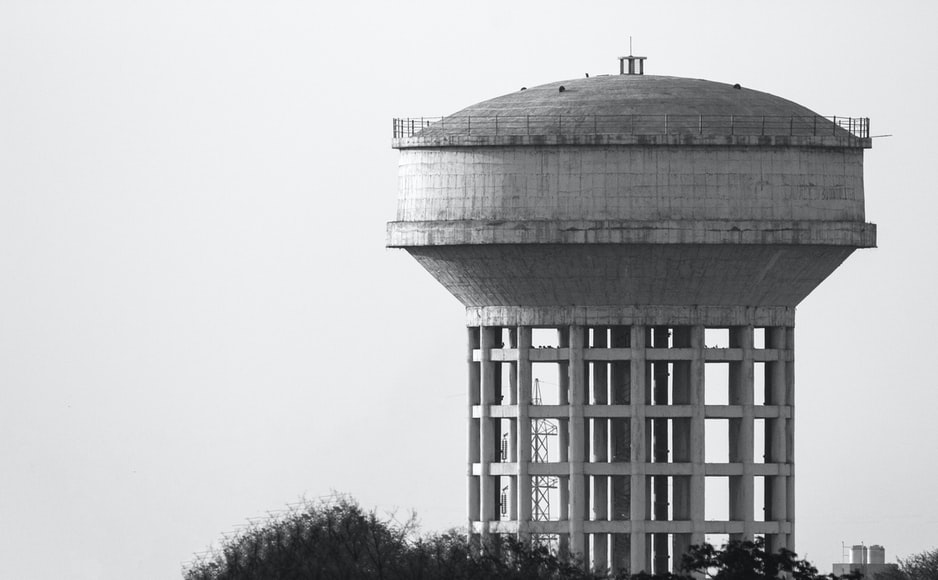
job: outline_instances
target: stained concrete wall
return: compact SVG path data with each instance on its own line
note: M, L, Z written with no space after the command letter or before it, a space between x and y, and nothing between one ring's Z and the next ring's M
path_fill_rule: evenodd
M512 245L413 246L407 250L449 291L466 306L635 305L762 305L795 306L852 252L854 248L833 246L718 245L649 244L635 245L601 244L545 244Z
M455 147L400 150L398 221L471 220L619 220L823 220L864 221L862 148L762 147L602 147Z

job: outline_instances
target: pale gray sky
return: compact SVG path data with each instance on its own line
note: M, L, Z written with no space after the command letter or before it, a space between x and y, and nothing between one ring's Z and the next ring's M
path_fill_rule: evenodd
M938 4L927 2L533 2L352 2L331 4L280 0L4 1L0 12L0 577L23 579L177 578L181 563L247 518L335 488L381 509L416 509L429 530L461 524L465 505L465 334L462 308L403 252L384 250L384 224L395 216L397 154L390 146L392 116L446 114L483 99L546 82L614 72L632 34L636 53L648 56L646 72L735 83L787 97L825 115L870 116L874 134L891 133L866 153L867 216L879 225L879 249L858 252L800 306L797 327L797 550L826 571L840 556L840 541L884 544L889 559L938 545L935 329L938 324L934 170L938 116L935 108Z

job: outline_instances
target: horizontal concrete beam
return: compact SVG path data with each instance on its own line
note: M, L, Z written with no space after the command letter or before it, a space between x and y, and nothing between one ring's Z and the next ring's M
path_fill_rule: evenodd
M742 476L744 472L744 463L712 463L696 464L687 462L683 463L642 463L620 462L595 462L583 464L583 474L591 475L621 476L635 474L671 476L690 476L696 472L695 465L701 465L705 475L719 477ZM529 475L564 476L569 474L570 464L566 462L551 462L549 463L526 463ZM777 463L749 463L753 476L789 476L791 472L791 464ZM489 470L488 474L494 476L510 476L519 474L518 463L499 462L487 464ZM482 475L482 465L475 462L472 466L472 475Z
M752 324L756 326L795 326L795 307L773 306L754 307L742 306L619 306L602 306L529 307L519 306L499 306L467 307L466 312L466 326L515 326L556 327L572 325L595 326L647 325L681 326L697 324L716 327L722 327ZM542 349L538 352L550 352L552 349Z
M459 220L455 221L395 221L387 224L387 246L397 248L430 246L505 244L648 244L765 245L828 245L861 248L876 247L876 224L850 221L767 221L703 220L630 221L624 220L583 221L579 220L529 220L519 221Z
M583 360L593 362L605 362L626 361L632 358L631 348L600 348L587 348L583 350ZM652 361L672 361L693 360L693 350L685 348L661 349L647 348L645 352L645 359ZM557 362L569 360L569 349L545 347L528 350L530 362ZM743 357L740 349L708 347L704 352L704 360L708 362L722 362L741 361ZM519 360L518 350L513 348L495 348L490 350L490 360L494 362L513 362ZM771 349L758 349L753 351L754 362L769 362L784 359L783 351ZM477 349L473 353L473 362L483 361L481 351Z
M630 418L635 414L634 405L612 405L596 404L583 407L584 418ZM689 405L643 405L642 416L649 418L686 418L694 416L694 408ZM566 419L569 415L569 405L532 405L527 409L528 417L548 419ZM744 405L704 405L704 418L742 418L744 413ZM753 418L791 418L791 406L753 405ZM519 415L517 405L489 405L487 416L493 418L515 418ZM483 417L481 405L474 405L472 411L472 418L479 418Z

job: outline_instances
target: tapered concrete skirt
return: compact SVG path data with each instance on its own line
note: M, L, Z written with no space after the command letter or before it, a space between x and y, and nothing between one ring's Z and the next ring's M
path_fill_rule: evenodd
M525 540L549 543L580 556L596 569L660 572L679 569L680 557L691 544L765 536L769 549L794 548L793 457L793 347L794 309L786 307L645 307L542 308L494 307L467 309L469 382L468 517L471 535L516 534Z

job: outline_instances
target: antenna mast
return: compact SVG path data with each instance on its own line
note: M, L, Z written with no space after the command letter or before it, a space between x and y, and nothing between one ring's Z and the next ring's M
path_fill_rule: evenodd
M537 521L548 521L550 517L550 490L558 488L558 482L556 476L533 476L532 480L533 496L533 509L532 520ZM534 418L532 422L532 463L547 463L549 459L548 452L549 438L558 434L558 427L556 422L550 419ZM542 405L542 398L540 388L539 379L535 378L532 401L532 405Z

